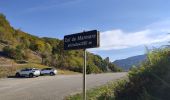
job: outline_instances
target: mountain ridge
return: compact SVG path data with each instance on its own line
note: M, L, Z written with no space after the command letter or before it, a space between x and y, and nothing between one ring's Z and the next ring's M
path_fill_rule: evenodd
M125 70L129 70L133 65L136 66L137 66L141 63L146 60L146 54L142 54L144 55L138 55L130 57L123 59L116 60L112 63L115 64L117 66L118 66Z

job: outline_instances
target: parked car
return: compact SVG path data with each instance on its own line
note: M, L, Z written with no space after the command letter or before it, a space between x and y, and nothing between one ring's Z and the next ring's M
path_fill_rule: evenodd
M16 72L16 77L21 77L22 76L27 77L31 77L29 78L36 76L37 78L40 74L40 70L35 68L26 68L22 69Z
M41 75L51 75L52 76L57 74L57 70L54 68L43 68L40 72Z

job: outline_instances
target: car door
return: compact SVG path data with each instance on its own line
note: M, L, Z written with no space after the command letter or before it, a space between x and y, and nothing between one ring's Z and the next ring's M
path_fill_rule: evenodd
M48 74L52 71L51 70L49 67L47 70L47 74Z
M41 70L41 74L47 74L47 69L46 68Z
M46 74L49 74L50 73L50 69L48 67L46 70Z

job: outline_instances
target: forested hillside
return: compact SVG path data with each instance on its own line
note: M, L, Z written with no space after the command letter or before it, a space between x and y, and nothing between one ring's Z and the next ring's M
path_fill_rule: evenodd
M82 72L83 60L83 54L82 50L67 51L63 50L63 41L55 38L48 38L46 37L42 38L35 36L29 34L19 29L14 29L7 20L5 16L2 14L0 14L0 56L6 57L10 59L14 59L16 63L34 63L41 64L49 66L53 66L57 68L70 70L78 72ZM113 71L120 71L120 69L115 66L111 63L104 60L98 55L94 55L94 54L88 52L87 55L87 73L93 73L106 72L107 70L107 66Z

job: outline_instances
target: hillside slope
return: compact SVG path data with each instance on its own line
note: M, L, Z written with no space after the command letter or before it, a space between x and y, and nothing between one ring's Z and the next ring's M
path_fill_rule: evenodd
M1 54L0 56L3 56L9 59L12 59L17 62L24 61L31 63L41 64L49 66L53 66L57 68L70 70L80 72L82 72L83 56L83 52L82 50L78 50L68 51L63 50L63 41L55 38L50 38L46 37L44 38L40 38L36 36L31 35L18 29L14 29L7 20L5 16L2 14L0 14L0 50ZM87 52L87 73L94 73L105 72L107 71L106 66L109 65L109 68L113 71L120 71L119 68L115 67L113 63L107 62L100 57L99 55L95 55L91 53Z

